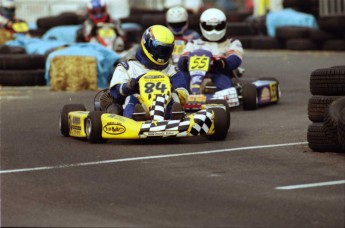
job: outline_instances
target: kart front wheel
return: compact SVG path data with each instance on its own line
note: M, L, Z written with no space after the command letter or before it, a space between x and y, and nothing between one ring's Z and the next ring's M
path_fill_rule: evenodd
M226 137L228 132L228 128L227 123L229 118L225 110L221 108L211 108L208 110L212 110L214 113L214 126L215 130L214 134L206 136L211 140L224 140Z
M222 99L210 99L212 100L208 100L207 99L206 104L219 104L224 106L225 108L226 116L227 114L228 118L227 124L228 130L230 127L231 118L230 115L230 110L229 105L226 100Z
M258 106L258 100L257 89L255 85L253 84L245 84L244 86L243 84L243 89L242 93L243 99L243 109L246 110L256 110Z
M102 128L101 115L105 113L101 111L91 111L85 121L85 131L87 138L90 143L105 143L107 139L103 139L102 136Z
M84 105L82 104L67 104L66 106L65 104L60 112L59 121L59 126L61 134L66 137L69 137L69 120L68 116L69 112L78 111L86 111L86 109Z

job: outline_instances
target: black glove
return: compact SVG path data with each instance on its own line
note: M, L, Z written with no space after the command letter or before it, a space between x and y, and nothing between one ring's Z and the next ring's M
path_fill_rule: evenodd
M139 83L138 79L132 78L127 82L126 87L131 93L135 93L139 92Z
M219 59L217 59L213 61L214 70L222 72L225 72L227 68L227 63L225 59L221 58Z
M181 56L178 61L178 66L180 70L184 71L188 71L188 63L189 59L188 56Z

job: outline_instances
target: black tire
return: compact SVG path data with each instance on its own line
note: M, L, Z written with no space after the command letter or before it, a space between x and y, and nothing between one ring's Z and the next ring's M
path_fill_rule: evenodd
M251 84L247 84L243 85L242 93L243 101L243 109L246 110L256 110L258 106L258 100L257 89L255 85Z
M277 49L284 49L285 47L284 43L272 37L264 36L254 36L252 39L251 47L254 49L264 50Z
M91 111L85 121L85 129L88 141L93 144L97 144L104 143L108 140L102 138L102 128L101 115L105 113L101 111Z
M310 150L311 149L315 152L337 152L341 151L340 145L335 144L328 138L323 129L323 123L313 123L309 125L307 133L307 139Z
M337 67L333 68L323 68L314 70L311 74L310 79L310 90L312 95L314 95L341 96L345 95L345 67Z
M231 122L230 108L228 104L225 100L221 99L215 99L213 100L208 100L207 99L206 104L219 104L224 105L226 114L228 116L227 127L229 130Z
M286 49L291 50L305 51L308 50L316 50L321 49L320 45L319 45L315 42L313 40L304 38L299 38L301 39L291 39L287 40L286 45Z
M82 104L67 104L66 106L65 104L60 112L59 119L59 126L61 134L66 137L69 137L69 133L70 129L69 124L68 113L74 111L86 111L86 109L84 105Z
M279 39L285 40L301 38L309 38L310 28L305 27L289 26L285 26L283 27L277 27L276 30L276 37Z
M345 108L343 108L340 114L340 116L338 120L337 133L338 131L338 139L339 143L341 146L343 151L345 151Z
M21 70L23 71L15 70L0 70L0 85L5 86L42 86L46 85L45 74L45 70L43 69L40 69L36 70Z
M308 104L308 117L310 121L315 122L323 122L325 117L325 114L328 108L328 107L332 102L341 97L342 96L329 96L315 95L310 98Z
M38 18L36 22L38 28L41 29L47 30L53 27L64 25L76 25L81 24L79 16L75 14L61 14L63 15L55 16L50 16L46 17Z
M46 61L44 55L38 55L18 54L13 54L9 55L0 55L0 69L3 70L26 70L41 69L45 69L45 65Z
M228 117L225 110L221 108L211 108L208 110L212 110L214 113L214 119L215 133L212 135L208 135L207 138L211 140L224 140L226 137L228 132L228 128L226 122L228 122Z
M339 144L338 138L337 127L341 112L345 107L345 97L340 97L342 98L337 99L334 101L329 105L325 115L324 122L324 131L325 133L331 141L335 144Z
M6 45L2 44L4 45L0 45L0 54L11 54L11 50L10 46Z
M24 48L20 46L10 46L11 54L26 54L26 52L25 48Z
M344 51L345 49L345 40L339 39L335 39L331 40L328 40L324 42L323 46L323 50L338 51Z
M228 22L227 24L226 35L227 37L242 36L250 36L257 35L256 31L249 23L241 22Z

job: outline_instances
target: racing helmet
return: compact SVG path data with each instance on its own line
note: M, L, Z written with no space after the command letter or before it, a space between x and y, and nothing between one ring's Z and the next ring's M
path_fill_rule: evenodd
M226 34L227 23L226 22L227 20L225 14L220 10L215 8L211 8L206 10L201 14L200 21L200 27L202 34L207 40L212 41L218 41L222 39Z
M15 4L14 0L1 0L1 2L0 13L5 17L10 20L14 19L15 15Z
M106 22L108 18L107 8L105 3L104 0L90 0L87 5L87 8L88 14L91 20L95 23Z
M174 48L174 36L172 32L166 27L161 25L153 25L145 30L142 37L141 42L141 47L145 57L151 62L156 65L162 66L168 63L169 59L170 58Z
M176 6L171 8L167 11L166 16L167 27L172 31L174 35L183 35L183 34L188 28L188 14L187 10L183 7L179 6Z

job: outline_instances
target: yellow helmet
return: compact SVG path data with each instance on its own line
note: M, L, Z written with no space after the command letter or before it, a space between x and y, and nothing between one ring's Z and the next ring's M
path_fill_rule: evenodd
M161 66L166 64L169 60L173 51L174 47L174 36L172 32L166 27L161 25L154 25L146 29L146 30L143 34L141 41L141 47L145 56L153 63Z

